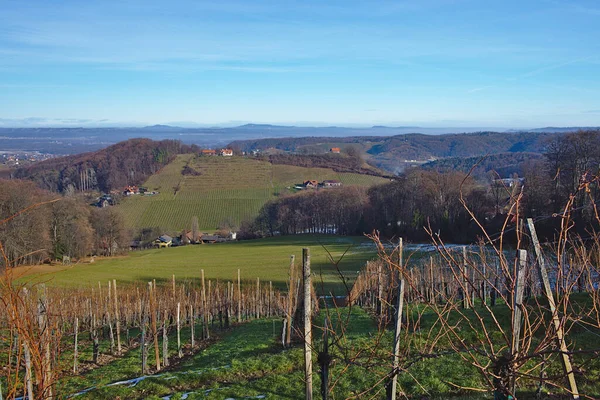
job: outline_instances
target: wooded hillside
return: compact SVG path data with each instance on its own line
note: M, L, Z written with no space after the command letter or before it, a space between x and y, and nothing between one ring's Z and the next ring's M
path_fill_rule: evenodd
M405 163L410 160L425 161L432 159L455 157L474 157L488 154L529 152L540 154L544 152L548 142L552 139L562 134L551 132L479 132L436 135L414 134L405 134L388 137L380 136L347 137L343 138L327 137L286 138L240 141L231 142L230 146L245 151L259 150L263 151L270 148L299 153L321 153L327 151L327 147L338 146L343 147L353 145L362 149L368 157L367 161L373 165L391 172L396 172L403 169Z
M128 185L138 185L142 183L151 175L170 162L177 154L193 151L197 146L187 146L178 141L173 140L153 141L149 139L131 139L98 151L47 160L28 167L15 170L14 178L32 180L42 188L55 192L68 193L73 193L77 191L94 190L108 192L113 189L118 189Z

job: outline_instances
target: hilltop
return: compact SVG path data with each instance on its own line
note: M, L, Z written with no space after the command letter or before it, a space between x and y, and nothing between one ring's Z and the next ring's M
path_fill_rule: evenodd
M347 172L337 172L330 168L308 167L290 165L274 164L266 160L236 156L232 157L200 156L193 154L181 154L159 171L148 178L143 185L150 191L159 193L154 195L137 195L126 198L117 207L124 215L128 226L137 230L150 227L159 227L170 232L180 232L184 229L190 229L192 217L198 217L201 230L212 231L223 225L239 226L242 221L256 218L259 210L267 201L296 192L294 186L308 180L338 180L345 186L368 186L389 181L383 177Z
M178 141L171 140L155 141L148 139L132 139L108 147L101 150L69 156L54 158L39 162L27 167L17 169L14 173L14 178L34 180L41 188L55 192L69 193L92 190L107 192L128 185L142 183L151 175L174 159L177 154L193 151L195 147L183 145Z

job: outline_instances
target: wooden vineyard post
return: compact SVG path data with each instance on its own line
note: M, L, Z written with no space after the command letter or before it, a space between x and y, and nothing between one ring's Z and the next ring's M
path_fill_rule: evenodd
M163 340L162 346L163 348L163 366L165 367L169 366L168 351L168 336L167 332L168 326L168 312L165 308L164 312L163 323L162 331L163 335L162 341Z
M208 324L208 315L206 295L206 291L204 273L204 268L201 271L201 286L202 284L201 293L202 310L203 332L203 339L210 339L209 333Z
M190 326L191 344L192 352L195 346L195 320L194 309L192 304L191 303L189 308L190 316Z
M237 272L237 285L238 289L237 293L238 299L237 318L237 322L240 323L242 318L241 315L242 300L241 285L241 276L240 269L238 269Z
M93 363L96 364L98 363L99 351L99 338L98 333L97 318L96 313L92 314L92 320L91 324L92 326L91 337L92 335L93 348L92 355Z
M177 304L176 325L177 323L177 343L178 357L181 358L183 356L181 344L181 325L180 320L181 308L181 304L179 301Z
M120 316L119 312L118 301L117 288L116 279L113 279L113 289L114 307L114 311L116 326L117 349L117 354L121 356L122 350L122 348L120 334Z
M273 292L272 281L269 281L269 291L268 310L268 317L271 317L273 312Z
M34 399L33 394L32 368L31 363L31 356L29 348L27 344L23 343L24 350L25 366L25 385L27 392L27 399Z
M310 248L303 248L303 284L304 288L303 292L304 302L303 314L304 324L304 347L305 369L305 400L312 400L312 337L311 314L311 288L312 290L310 263Z
M564 337L564 333L557 311L554 296L551 287L539 241L537 235L533 220L530 217L527 221L536 254L538 272L543 291L548 301L550 310L552 314L552 320L555 330L558 344L561 354L561 359L564 371L567 377L569 388L574 399L580 398L576 381Z
M483 277L481 285L481 289L482 293L481 296L483 304L482 305L484 308L487 303L487 290L488 292L487 285L487 278L488 280L487 273L487 269L485 261L482 266L482 273Z
M260 317L261 309L260 311L261 306L261 302L260 283L260 279L261 278L257 277L256 292L256 318L259 319Z
M433 264L433 257L430 257L429 270L429 303L433 304L434 302L435 304L435 287L434 283Z
M79 321L78 317L75 317L74 328L74 354L73 369L73 373L76 374L78 373L78 339Z
M155 293L153 283L149 282L150 311L151 317L152 331L154 344L156 365L156 370L159 371L161 370L160 355L158 340L158 333L157 322Z
M397 276L398 288L395 325L393 357L392 372L391 371L392 378L388 390L388 400L396 400L397 384L397 379L399 363L400 349L400 335L401 331L403 307L405 291L405 280L402 273L403 265L403 241L401 237L400 239L398 247L398 269L396 272Z
M383 313L383 290L382 271L382 267L381 263L377 263L377 285L378 287L376 303L376 313L380 321ZM367 268L368 270L368 265Z
M462 273L463 277L463 309L470 309L470 302L469 287L468 276L467 253L466 246L462 246L463 260L463 269Z
M148 314L148 301L145 301L142 305L141 328L141 340L140 344L142 363L142 374L146 374L148 372L148 368L147 359L148 359L147 352L148 350L146 345L147 343L147 336ZM150 294L150 286L148 292L148 297Z
M513 306L514 310L513 317L513 336L511 350L513 357L519 350L519 345L522 321L522 312L523 298L526 281L525 279L526 273L527 252L524 250L517 250L518 263L518 267L515 285L515 289L513 301Z
M41 334L41 343L43 344L42 369L43 369L41 383L42 381L43 399L51 399L54 397L53 390L52 365L51 347L51 331L48 320L48 302L45 284L41 284L40 287L41 292L38 303L38 322Z
M287 320L286 329L286 333L285 346L289 347L291 342L292 324L292 315L294 311L293 303L294 303L294 273L295 256L291 254L290 258L289 279L288 298L287 309L286 322Z
M281 338L282 347L285 348L286 346L286 339L287 325L288 321L287 318L284 318L283 321L283 326Z
M519 351L522 321L522 314L523 298L526 281L526 272L527 252L524 250L517 250L518 266L514 289L513 304L512 336L511 351L513 360L517 355ZM516 388L516 379L514 371L511 371L509 383L509 388L510 392L514 397Z
M207 325L210 324L213 326L213 320L212 310L213 312L212 305L212 287L211 280L208 280L208 294L206 298L207 321Z
M319 362L321 370L321 390L322 400L328 400L329 386L329 370L331 359L329 352L329 341L328 334L329 326L328 319L326 316L324 321L323 344L323 350L321 354L319 354Z

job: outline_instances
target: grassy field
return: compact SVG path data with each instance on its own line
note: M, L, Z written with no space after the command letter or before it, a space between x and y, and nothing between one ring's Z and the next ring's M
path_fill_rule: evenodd
M336 262L346 253L339 265L340 271L344 274L351 284L366 261L375 257L375 247L365 238L359 237L321 236L303 235L302 236L280 237L255 240L168 248L131 252L128 256L100 259L92 263L84 263L67 266L48 266L50 265L16 268L16 275L27 279L44 280L49 285L64 287L96 286L98 281L105 282L110 279L116 279L121 283L146 282L155 278L157 282L170 281L173 274L179 279L199 280L200 270L204 268L207 279L233 280L237 275L237 268L241 269L242 279L254 281L258 276L263 281L272 281L277 288L285 289L288 276L290 255L295 255L297 264L301 265L302 247L310 247L312 270L316 275L316 288L321 293L333 292L340 294L344 294L344 286L335 267L328 259L328 251Z
M369 186L387 181L383 178L349 173L338 173L330 169L318 168L306 168L284 165L273 165L267 162L241 157L199 157L190 154L179 156L171 163L149 178L144 186L153 191L158 191L159 195L149 196L132 196L124 200L118 207L122 212L129 228L159 227L171 232L179 232L183 229L190 229L192 216L197 216L202 231L213 232L222 222L226 221L238 227L241 221L255 217L263 204L281 194L294 192L290 187L309 179L323 180L330 179L337 179L347 186ZM182 171L186 164L202 175L183 175Z

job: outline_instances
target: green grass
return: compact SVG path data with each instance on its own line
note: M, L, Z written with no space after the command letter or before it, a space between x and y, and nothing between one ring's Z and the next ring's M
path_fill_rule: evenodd
M201 344L202 349L173 368L156 376L151 376L133 386L108 384L141 376L139 348L133 349L122 357L81 375L62 378L57 387L63 397L94 386L92 391L77 397L83 399L125 398L130 399L158 399L168 395L174 400L185 396L189 399L237 399L258 396L275 399L304 399L303 370L304 363L301 342L296 342L291 349L282 349L279 341L282 324L281 319L263 319L245 323L225 331L211 331L216 341ZM338 322L349 316L343 337L337 345L330 348L333 359L330 375L331 398L348 398L364 391L358 398L385 399L383 387L389 369L393 335L391 330L386 330L380 337L374 321L362 308L340 308L339 317L333 309L330 319L336 332L342 332ZM458 355L442 351L449 347L445 340L438 342L439 356L421 360L414 364L406 363L406 348L410 348L413 356L418 355L419 346L426 343L430 327L434 326L435 316L426 304L407 304L406 309L410 323L404 327L408 336L401 335L402 362L408 367L398 377L399 390L409 399L491 399L492 394L472 392L458 387L484 388L483 380L475 368ZM317 399L320 384L317 352L322 348L322 332L319 327L323 325L325 310L313 318L313 367L314 395ZM586 366L585 374L577 377L581 391L595 398L598 391L598 372L600 361L592 358ZM535 380L519 384L519 399L534 399ZM594 347L594 339L577 330L570 333L570 340L580 341L583 348ZM498 315L505 325L510 324L509 309L499 304ZM80 343L82 361L91 358L89 341ZM189 342L189 327L182 331L183 343ZM175 355L175 339L170 337L170 354ZM107 342L103 341L101 351L108 352ZM559 376L561 371L548 370L548 374ZM419 326L413 325L418 315L422 315ZM63 354L68 364L71 356L68 351ZM150 351L149 362L153 366L154 360Z
M135 229L150 227L159 227L172 232L179 232L183 229L190 229L192 217L198 216L200 227L203 231L214 231L222 222L227 221L238 227L242 220L255 218L264 203L280 194L293 193L290 187L309 179L323 180L330 179L340 180L344 185L369 186L385 182L385 178L349 173L338 173L330 169L322 168L307 168L285 165L273 165L267 162L243 157L198 157L189 154L178 156L175 160L148 179L144 186L153 191L158 191L159 195L149 196L132 196L123 200L118 207L125 217L128 227ZM202 174L198 176L182 175L181 170L188 165Z
M239 267L243 280L254 280L258 277L263 281L272 281L275 287L285 289L288 276L290 255L295 255L297 266L301 263L303 246L311 249L312 270L316 274L315 281L317 291L324 293L334 292L345 293L344 286L334 265L329 261L327 251L337 261L346 253L339 265L341 271L351 284L366 261L376 256L374 247L368 239L361 237L348 237L317 235L301 235L214 244L196 245L131 252L127 256L104 259L100 259L93 263L83 263L70 266L41 266L31 269L25 268L17 269L18 273L27 273L27 280L33 276L46 281L48 285L66 287L96 286L98 281L104 282L110 279L115 279L121 283L136 282L143 282L154 279L158 281L170 281L173 274L179 279L199 279L201 269L205 269L206 279L234 280Z

